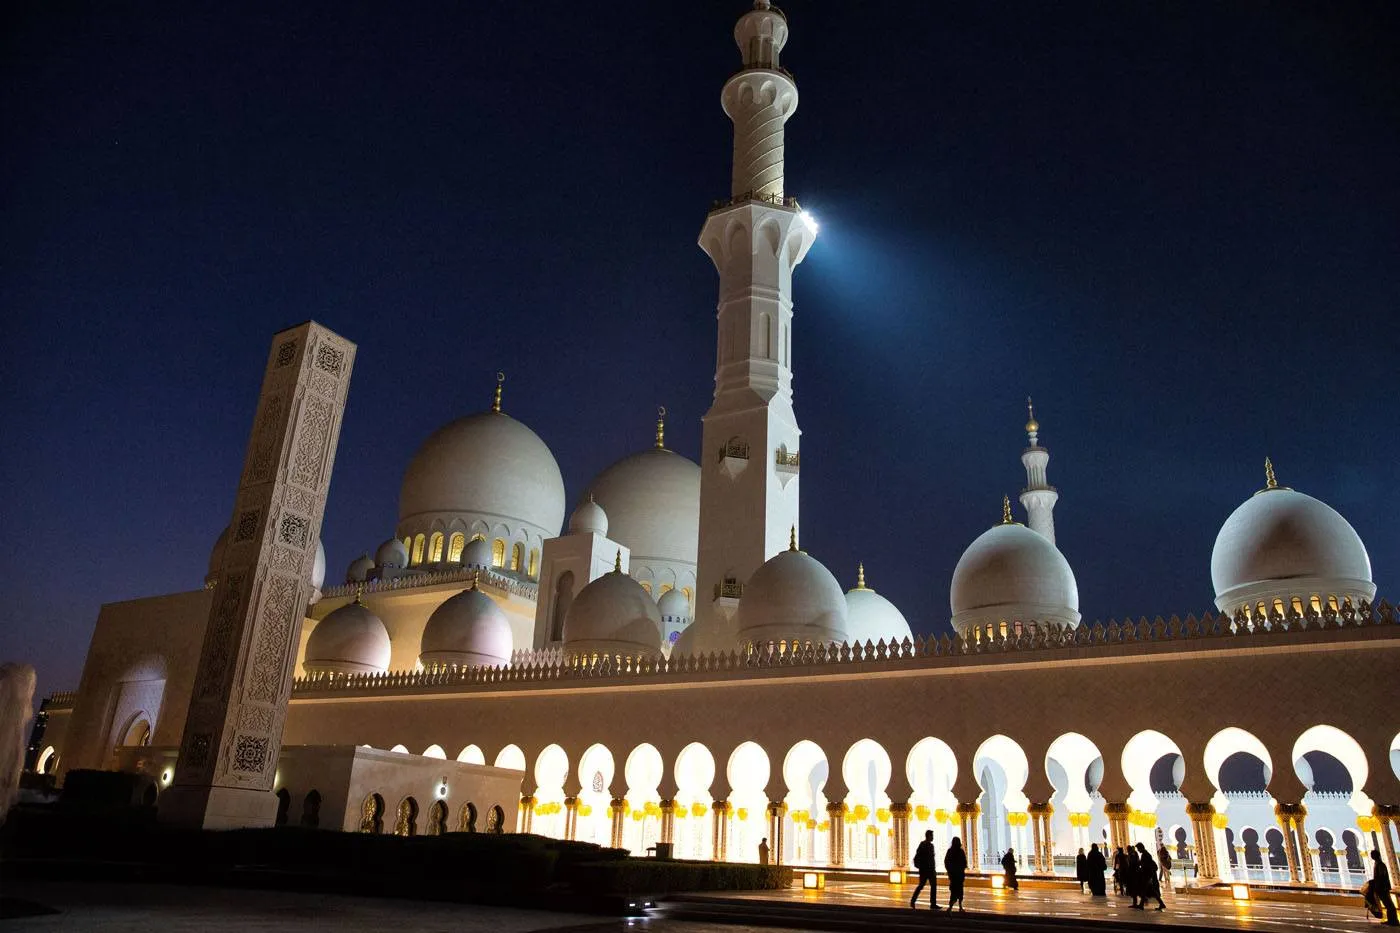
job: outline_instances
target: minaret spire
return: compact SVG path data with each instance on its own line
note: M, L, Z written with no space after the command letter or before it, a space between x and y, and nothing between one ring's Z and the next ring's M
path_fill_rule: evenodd
M496 374L496 385L494 389L494 393L492 407L492 411L496 413L501 413L502 392L505 374L499 371Z
M665 449L665 420L667 412L665 406L658 406L654 447L657 449Z
M1027 475L1027 487L1020 493L1019 500L1027 512L1027 526L1055 544L1053 510L1058 498L1058 492L1047 480L1048 451L1038 443L1040 426L1036 418L1032 399L1028 396L1026 401L1028 420L1025 426L1029 445L1022 453L1021 459Z
M784 188L785 155L784 127L799 103L796 82L778 63L790 35L786 16L767 0L756 0L732 30L743 64L724 84L720 103L734 126L729 196L713 205L698 241L719 274L718 331L714 399L703 420L700 527L698 544L696 624L734 612L733 600L710 599L710 593L733 592L732 583L742 585L767 560L792 543L784 533L798 527L800 432L792 405L792 274L815 240L818 227Z

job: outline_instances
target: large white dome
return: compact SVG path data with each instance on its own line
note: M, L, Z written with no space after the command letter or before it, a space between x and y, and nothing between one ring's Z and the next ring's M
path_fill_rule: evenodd
M580 591L571 603L565 619L563 637L565 653L569 656L608 655L642 656L655 659L661 656L662 625L657 605L643 587L619 568L591 582Z
M308 639L303 667L309 672L349 674L387 671L391 656L391 642L384 622L357 600L331 612L314 627Z
M511 626L504 613L492 599L474 585L449 598L432 613L424 629L420 644L420 660L424 665L439 664L463 666L495 666L509 664L513 646Z
M842 643L848 640L846 600L835 578L820 562L794 547L777 554L756 571L745 585L736 616L739 642L746 643L777 641L825 643Z
M1080 619L1077 585L1072 569L1060 551L1043 536L1019 523L1004 523L993 527L975 539L962 555L954 571L950 592L953 628L961 634L1014 622L1077 626Z
M1344 517L1322 501L1291 489L1279 487L1262 490L1240 505L1226 520L1216 538L1210 562L1217 607L1228 613L1263 602L1273 611L1273 599L1283 599L1286 605L1296 596L1306 605L1310 598L1373 599L1375 591L1369 557L1360 537Z
M694 565L697 559L701 470L698 465L687 458L667 449L654 447L628 456L608 467L593 480L587 491L607 515L609 537L629 548L631 564L659 561Z
M501 412L487 411L458 419L437 430L419 447L406 471L400 494L399 535L427 531L436 519L445 527L457 518L469 527L473 521L526 523L545 538L559 534L565 513L565 489L557 462L544 442L524 424Z
M883 639L887 644L901 642L907 638L912 640L912 630L902 613L887 599L865 585L863 567L860 572L858 586L846 592L848 640L854 644L878 643Z

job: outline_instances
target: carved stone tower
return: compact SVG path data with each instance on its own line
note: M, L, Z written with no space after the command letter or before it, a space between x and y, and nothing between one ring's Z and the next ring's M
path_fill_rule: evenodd
M791 529L798 525L799 430L793 409L791 380L792 272L815 240L816 225L784 191L784 124L798 106L795 80L779 66L779 55L789 35L785 17L766 0L759 0L737 23L734 33L744 64L724 85L721 104L735 126L731 196L711 209L698 241L719 272L717 363L713 404L703 419L701 501L697 578L696 621L702 623L719 613L728 619L749 576L770 557L786 547Z
M312 321L277 334L273 340L231 520L231 531L217 579L173 784L162 797L159 815L161 821L207 828L271 826L278 803L272 791L291 688L300 630L311 588L311 577L356 346Z

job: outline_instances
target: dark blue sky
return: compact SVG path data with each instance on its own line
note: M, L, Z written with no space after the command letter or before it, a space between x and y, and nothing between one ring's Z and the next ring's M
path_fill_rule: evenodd
M730 129L717 98L739 58L729 34L745 3L59 4L13 4L3 30L0 285L6 339L0 505L1 653L37 663L43 691L74 686L100 603L200 586L210 544L227 519L268 342L274 330L313 317L361 345L324 531L332 575L393 531L400 477L416 445L439 424L488 404L494 371L508 372L506 407L553 447L573 498L605 464L649 442L655 404L669 406L671 445L694 458L712 386L716 275L694 242L710 200L728 193ZM1263 482L1262 458L1273 456L1283 482L1330 502L1358 528L1386 594L1400 562L1396 373L1400 295L1400 6L1393 3L792 3L786 54L803 99L788 129L788 187L823 225L796 282L795 395L803 430L803 545L850 586L857 559L922 632L946 628L948 582L959 554L1022 485L1023 397L1034 393L1058 488L1058 540L1077 572L1086 619L1207 609L1211 542L1224 517Z

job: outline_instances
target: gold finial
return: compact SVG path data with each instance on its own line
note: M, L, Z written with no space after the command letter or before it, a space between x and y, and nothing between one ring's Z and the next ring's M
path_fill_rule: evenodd
M1273 465L1270 458L1266 457L1265 462L1266 484L1266 488L1271 490L1279 488Z
M863 562L859 562L858 565L858 574L856 586L856 590L866 590L865 576Z
M502 388L505 378L505 374L499 370L496 374L496 383L492 407L492 412L501 413Z
M1028 395L1027 400L1028 419L1025 429L1032 437L1034 441L1034 436L1038 431L1039 424L1035 418L1032 398Z
M622 572L622 562L620 548L616 552L614 570L617 574Z
M795 524L790 526L790 541L789 550L793 552L798 551L797 538L795 527Z
M361 581L357 583L354 600L352 601L356 604L363 604L361 599L364 589L365 583Z
M656 449L665 449L665 419L667 412L665 406L658 406L656 428L655 441L654 445Z
M1002 525L1008 525L1014 523L1011 510L1009 496L1003 496L1003 504Z

